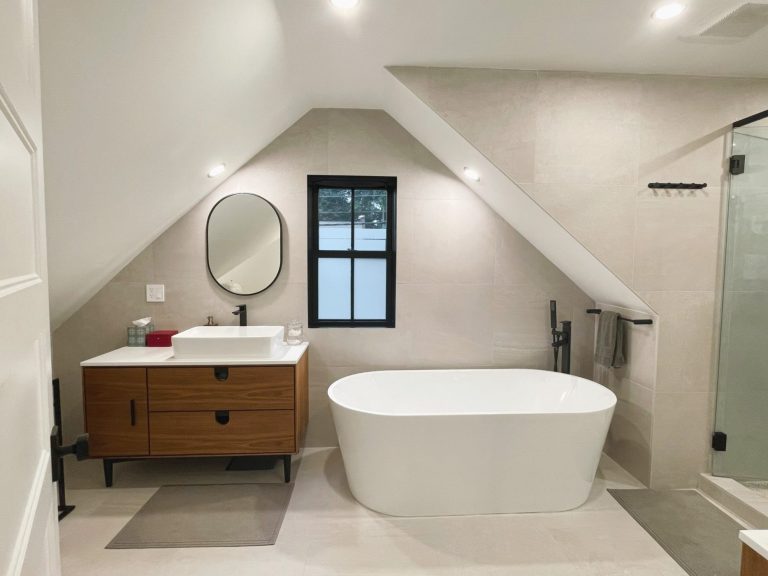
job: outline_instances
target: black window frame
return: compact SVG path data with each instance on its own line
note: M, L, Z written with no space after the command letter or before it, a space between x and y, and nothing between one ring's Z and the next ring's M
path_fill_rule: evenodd
M308 328L337 327L395 327L396 277L396 203L397 177L377 176L340 176L308 175L307 179L308 195L308 235L307 239L308 255ZM352 229L351 246L349 250L319 250L319 213L318 198L320 188L344 188L353 190L352 204L354 208L354 189L385 189L387 193L387 227L386 246L384 251L366 251L354 249L354 225L350 219ZM350 319L318 319L318 263L320 258L345 258L351 261L351 278ZM386 259L386 312L384 320L354 319L354 300L355 296L354 275L354 260L363 258Z

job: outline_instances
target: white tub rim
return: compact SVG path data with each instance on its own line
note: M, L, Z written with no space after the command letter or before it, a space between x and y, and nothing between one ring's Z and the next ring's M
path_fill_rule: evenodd
M422 418L496 416L550 416L554 417L573 414L578 415L594 414L614 409L618 401L617 397L614 392L605 386L592 380L569 374L564 374L546 370L523 368L492 368L418 369L407 368L399 369L374 370L356 373L341 378L333 382L326 391L330 401L341 408L362 414L391 418ZM541 411L522 411L508 410L473 412L469 411L459 412L415 412L407 413L385 412L360 408L341 401L335 393L337 389L352 380L375 374L410 373L502 372L503 371L526 372L553 375L557 378L575 380L583 386L599 390L608 402L589 409L567 409L560 411L545 412Z

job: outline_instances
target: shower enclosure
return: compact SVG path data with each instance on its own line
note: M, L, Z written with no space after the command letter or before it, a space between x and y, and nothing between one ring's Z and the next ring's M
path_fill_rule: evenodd
M730 189L727 205L727 219L717 393L713 471L715 475L749 479L768 479L768 111L733 124Z

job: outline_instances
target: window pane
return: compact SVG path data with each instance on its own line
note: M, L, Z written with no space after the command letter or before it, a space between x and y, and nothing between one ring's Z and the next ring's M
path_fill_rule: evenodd
M355 289L354 316L356 320L381 320L386 319L386 259L379 259L357 258L354 265Z
M354 194L355 250L368 251L386 251L387 211L387 190L375 189L356 189Z
M319 258L318 263L318 319L337 320L350 319L351 301L351 260L344 258Z
M352 196L352 190L346 189L320 188L318 193L319 249L324 250L349 250L351 246Z

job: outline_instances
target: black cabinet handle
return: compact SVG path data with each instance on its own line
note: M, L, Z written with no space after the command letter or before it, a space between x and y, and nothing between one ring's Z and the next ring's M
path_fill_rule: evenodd
M220 381L225 381L228 379L229 371L228 367L214 367L214 375L216 379Z
M228 410L221 410L215 412L215 418L217 423L221 425L225 425L229 423L230 419L230 414Z
M136 426L136 401L132 398L130 401L130 414L131 426Z

